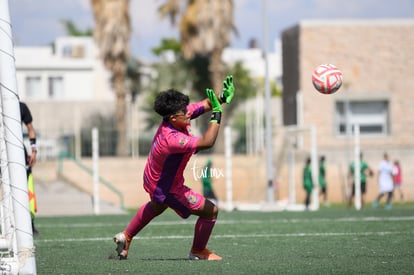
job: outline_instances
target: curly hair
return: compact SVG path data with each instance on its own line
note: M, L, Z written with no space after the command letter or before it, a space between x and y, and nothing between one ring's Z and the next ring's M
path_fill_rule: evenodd
M172 89L168 89L168 90L160 92L157 96L154 102L154 108L153 106L154 111L166 119L170 115L174 114L183 109L189 104L189 97L186 95L176 90Z

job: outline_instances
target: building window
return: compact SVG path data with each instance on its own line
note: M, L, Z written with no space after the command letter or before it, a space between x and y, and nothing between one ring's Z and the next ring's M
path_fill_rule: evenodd
M65 45L63 48L62 52L62 56L65 57L71 57L72 55L72 46L70 45Z
M64 57L71 58L84 58L85 56L85 51L86 53L85 46L83 45L68 45L70 44L63 46L62 52L62 56Z
M370 101L362 100L364 101L351 100L347 101L343 101L337 101L335 109L336 111L336 120L335 125L337 134L341 136L351 135L353 131L353 125L357 123L360 127L360 135L389 135L389 104L388 100L374 100Z
M64 93L63 92L63 77L57 76L59 77L54 77L49 77L48 80L48 94L49 98L62 98Z
M33 99L37 98L41 98L41 77L39 76L27 76L25 80L26 96L28 98Z

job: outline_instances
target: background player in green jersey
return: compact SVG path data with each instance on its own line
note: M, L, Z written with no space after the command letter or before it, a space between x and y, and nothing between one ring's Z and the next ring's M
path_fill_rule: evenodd
M364 198L366 191L367 176L371 176L371 178L374 174L373 171L369 166L365 160L363 160L363 155L364 154L360 153L360 174L361 202L361 207L363 207L364 203ZM352 162L349 167L349 172L350 182L352 182L352 192L350 196L349 195L348 206L350 207L352 206L355 194L355 180L354 182L355 174L354 172L355 168L355 162Z

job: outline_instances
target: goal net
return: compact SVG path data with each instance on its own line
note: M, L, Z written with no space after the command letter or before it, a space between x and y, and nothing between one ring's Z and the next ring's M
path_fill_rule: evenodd
M11 273L17 269L18 258L17 257L17 240L16 235L14 214L12 200L11 188L9 178L8 165L4 132L3 116L0 116L0 171L1 175L0 182L0 271L3 273ZM1 114L3 114L2 106L0 105Z

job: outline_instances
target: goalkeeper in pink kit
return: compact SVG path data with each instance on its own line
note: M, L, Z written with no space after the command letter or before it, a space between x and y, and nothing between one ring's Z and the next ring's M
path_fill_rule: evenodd
M207 98L199 102L189 104L189 97L173 89L159 93L154 102L154 111L164 118L153 139L151 148L144 171L143 180L144 189L149 193L150 201L141 206L124 231L114 235L114 241L117 245L116 250L120 259L126 259L132 239L153 219L165 211L168 207L172 209L182 218L188 218L191 214L199 217L195 224L193 244L189 254L189 259L196 260L221 260L221 257L207 249L207 244L218 216L218 207L198 193L184 185L184 170L191 156L198 151L211 148L214 144L219 131L222 111L221 103L230 103L234 95L234 88L232 76L227 76L224 82L224 87L218 99L212 89L206 89ZM212 110L208 128L202 137L196 137L191 134L190 120Z

